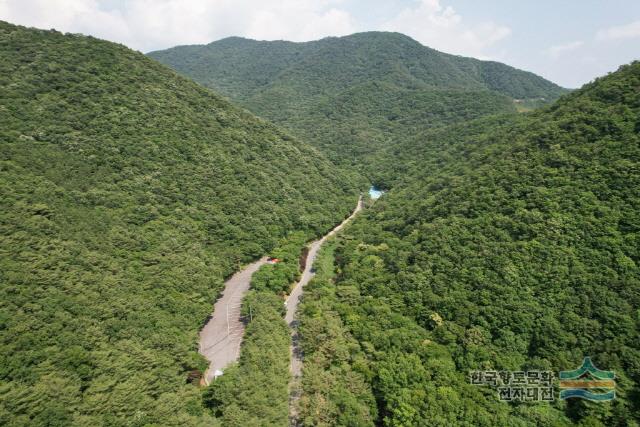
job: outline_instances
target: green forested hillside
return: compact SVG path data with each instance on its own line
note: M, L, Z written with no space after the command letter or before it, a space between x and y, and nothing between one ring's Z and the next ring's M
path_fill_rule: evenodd
M342 37L331 37L316 41L300 43L281 41L268 42L232 37L205 45L180 46L162 51L152 52L148 55L209 86L213 86L232 97L247 99L280 86L295 86L300 90L295 93L304 97L322 92L326 94L334 94L355 85L373 81L388 81L403 87L419 87L471 89L491 89L513 98L555 98L565 92L562 88L534 74L515 69L504 64L446 54L429 48L404 35L398 33L368 32Z
M286 234L297 229L309 238L325 231L348 214L356 199L356 179L338 170L315 150L148 58L122 46L88 37L31 29L0 23L0 340L0 424L16 426L96 425L210 425L214 422L203 408L199 389L186 383L187 372L207 366L197 354L197 333L226 277L242 263L266 253Z
M372 426L638 426L640 409L640 63L630 64L536 111L519 115L516 110L544 104L566 92L546 80L504 65L442 54L399 34L368 33L307 43L259 42L232 37L206 46L179 47L150 55L288 129L294 137L154 61L125 47L88 37L0 24L0 424L15 426L287 425L290 331L283 319L282 297L298 274L300 246L348 215L364 182L355 171L360 169L389 191L322 249L299 312L304 361L301 398L296 409L301 425ZM186 381L192 371L207 367L197 352L197 335L225 278L247 261L268 253L284 260L257 272L242 310L251 308L240 360L204 392ZM601 369L616 371L616 400L603 404L583 400L500 403L495 389L469 384L469 370L563 370L576 368L586 355Z
M382 149L422 130L497 112L515 111L513 99L553 100L566 91L538 76L502 64L445 54L426 47L406 36L396 33L369 32L305 43L280 42L262 42L234 37L202 46L181 46L163 51L151 52L150 56L205 85L214 88L255 113L283 125L299 136L319 147L336 162L366 166L365 171L375 170Z
M397 150L406 176L393 182L393 188L349 227L335 249L335 280L321 280L310 287L303 309L302 331L307 364L302 414L311 426L314 414L322 414L327 424L344 425L336 408L343 408L362 425L377 423L390 426L426 425L513 426L636 426L640 421L640 193L640 63L633 63L565 97L549 108L525 115L488 118L420 135ZM469 370L573 370L589 355L600 369L616 371L617 397L613 402L593 403L578 399L546 403L499 403L496 390L469 384Z

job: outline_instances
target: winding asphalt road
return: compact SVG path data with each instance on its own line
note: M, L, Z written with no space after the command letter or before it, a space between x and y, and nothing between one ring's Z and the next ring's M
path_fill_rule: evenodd
M294 335L297 325L295 318L296 311L302 295L304 286L314 277L313 266L318 251L324 242L330 237L336 233L355 217L362 208L362 199L360 198L352 214L322 238L313 242L309 246L309 251L307 256L306 265L299 281L294 287L286 301L286 313L285 320L293 330L292 335ZM297 352L294 344L292 347L293 356L291 360L291 371L294 376L299 376L301 371L301 355Z
M242 300L244 296L249 289L252 275L267 261L267 256L249 265L226 281L223 293L215 303L212 315L200 332L199 352L211 363L203 377L202 382L207 385L217 376L221 374L228 365L238 359L244 332L244 324L240 311ZM300 377L302 363L302 356L299 351L295 315L304 287L313 276L312 267L319 249L326 239L334 234L356 215L362 207L362 200L359 199L357 206L351 215L322 238L311 243L307 257L306 266L299 281L294 287L286 302L287 310L285 319L292 329L293 343L291 347L292 356L291 361L291 371L294 377Z
M296 409L296 403L300 396L299 381L302 371L303 355L299 343L299 339L297 326L296 313L303 291L304 286L312 279L315 274L313 267L318 251L324 242L330 237L336 233L355 217L362 208L362 198L360 198L355 209L351 215L322 238L313 242L309 245L309 249L304 270L299 281L294 287L286 302L286 313L285 320L290 327L292 340L290 350L290 370L292 375L292 379L290 385L290 403L289 401L291 425L295 425L297 416Z

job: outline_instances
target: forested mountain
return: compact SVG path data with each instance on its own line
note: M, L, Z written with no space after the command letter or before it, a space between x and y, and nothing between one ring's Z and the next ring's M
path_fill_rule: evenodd
M640 63L633 63L570 94L540 77L501 64L443 54L396 33L366 33L305 43L261 42L232 37L206 46L182 46L149 55L210 88L206 88L129 48L88 37L0 24L0 424L13 426L288 425L290 328L284 320L282 298L299 275L302 246L348 215L365 183L359 169L390 190L322 248L299 312L303 373L297 420L301 425L372 426L638 426L640 405ZM226 278L244 263L267 253L282 262L264 265L255 275L241 311L249 317L239 359L212 386L200 389L187 382L191 373L208 365L197 353L197 334ZM469 384L470 370L557 371L577 368L586 355L601 369L616 371L616 400L596 403L570 399L544 402L499 402L496 389ZM554 103L530 113L516 114L515 99L531 104ZM209 87L277 124L273 125L224 100Z
M338 170L312 147L227 102L206 89L141 54L115 44L83 36L24 28L0 22L0 346L0 424L14 426L97 425L210 425L214 422L203 408L199 389L186 383L188 371L206 368L206 361L197 355L197 334L224 280L243 263L264 254L286 235L297 230L309 239L327 230L349 213L357 199L355 178Z
M530 114L487 118L420 135L399 148L400 163L408 163L405 176L354 223L326 257L320 279L308 291L302 313L302 334L306 360L301 418L311 425L318 416L328 425L384 425L563 426L635 426L640 422L640 95L640 63L635 62L566 96L550 107ZM469 370L570 370L580 366L584 356L590 356L598 368L616 371L616 399L611 402L590 402L580 399L542 403L499 403L496 389L469 384Z
M224 39L204 46L181 46L162 51L150 52L150 56L170 66L182 74L219 91L255 113L285 126L299 136L319 147L337 162L372 165L380 149L430 127L467 120L496 112L515 111L513 99L553 100L567 91L540 77L499 63L445 54L424 46L409 37L396 33L368 32L304 43L255 41L236 37Z

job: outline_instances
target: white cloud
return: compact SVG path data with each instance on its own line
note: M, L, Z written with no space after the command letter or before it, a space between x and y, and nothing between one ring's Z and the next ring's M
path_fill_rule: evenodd
M601 30L596 33L596 40L603 41L626 39L640 38L640 20L628 24L619 26L610 27L606 29Z
M564 43L566 44L554 45L544 51L549 56L555 59L559 58L563 54L577 49L583 46L585 42L579 41L573 41L575 42Z
M350 14L339 8L341 0L262 0L258 2L250 0L130 0L121 2L115 8L113 2L94 0L0 0L0 19L18 24L43 28L53 28L67 32L81 32L125 44L133 48L145 51L183 44L207 43L231 35L237 35L266 40L281 39L300 41L316 39L331 35L346 35L356 31Z
M450 6L444 7L439 0L421 0L417 6L405 8L397 15L383 25L383 29L407 34L425 45L445 52L482 58L486 58L488 49L511 34L510 28L490 22L472 27L465 25L461 16Z
M248 28L244 32L245 36L257 39L284 39L292 41L303 41L314 40L328 36L338 36L350 34L356 31L349 13L336 7L331 7L331 2L323 1L312 1L286 0L284 1L274 1L272 5L255 12L251 18Z
M122 43L138 50L147 51L182 44L195 44L206 43L231 35L267 40L282 39L297 41L313 40L328 36L339 36L353 33L361 29L344 6L349 0L54 0L0 0L0 19L18 24L43 28L53 28L67 32L79 32ZM454 8L442 6L440 0L421 0L417 6L403 9L378 29L402 32L429 46L448 52L486 58L487 49L510 34L510 28L489 22L474 26L466 25Z
M10 0L3 0L0 4L0 19L14 23L48 29L53 28L71 32L81 32L93 34L111 33L125 35L129 31L118 12L108 12L101 10L95 0L58 0L54 2L46 0L24 0L20 1Z

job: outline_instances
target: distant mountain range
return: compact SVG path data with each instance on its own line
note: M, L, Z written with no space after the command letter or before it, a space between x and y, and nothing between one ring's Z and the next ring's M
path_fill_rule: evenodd
M532 73L519 70L497 62L485 61L446 54L424 46L412 39L399 33L367 32L339 38L332 37L310 42L258 41L235 37L228 38L206 45L182 46L147 54L181 73L225 95L257 114L282 125L322 149L337 162L370 165L380 149L419 130L478 117L491 113L515 111L514 99L543 103L555 100L568 91Z

